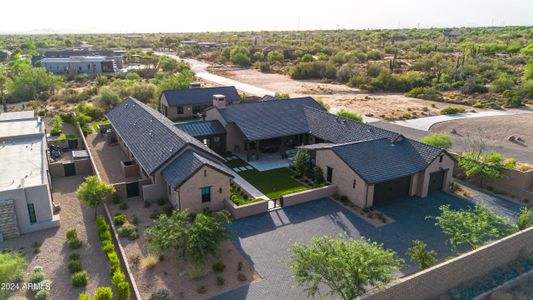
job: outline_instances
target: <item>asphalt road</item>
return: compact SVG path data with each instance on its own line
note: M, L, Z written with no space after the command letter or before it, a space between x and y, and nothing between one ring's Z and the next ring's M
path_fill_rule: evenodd
M507 157L513 158L517 161L533 164L533 149L527 147L509 143L505 144L499 142L488 140L484 140L486 146L484 151L486 152L495 151L500 153ZM371 124L378 127L403 134L405 136L412 139L419 140L430 133L427 131L422 130L382 121L377 122L372 122ZM455 152L462 152L467 150L465 140L467 140L463 137L451 134L453 145L452 150Z

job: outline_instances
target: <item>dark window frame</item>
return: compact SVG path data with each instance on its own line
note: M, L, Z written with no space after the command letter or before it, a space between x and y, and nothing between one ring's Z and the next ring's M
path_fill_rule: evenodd
M200 189L201 193L201 199L202 203L206 203L211 202L211 187L209 186L207 187L203 187ZM206 191L207 191L207 193L203 193Z
M184 107L180 105L181 106L176 106L176 114L184 114Z
M33 224L37 222L36 217L34 205L33 203L29 203L28 205L27 203L27 207L30 220L30 223Z
M326 181L330 183L332 183L333 172L333 168L329 166L327 166L327 172Z

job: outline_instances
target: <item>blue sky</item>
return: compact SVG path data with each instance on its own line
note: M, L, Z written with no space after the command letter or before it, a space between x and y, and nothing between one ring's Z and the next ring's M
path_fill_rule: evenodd
M471 26L533 25L533 0L449 0L445 1L425 0L329 0L325 1L277 0L258 1L240 0L202 0L196 1L164 0L93 0L89 1L69 0L24 0L20 1L3 1L0 5L0 33L25 32L49 30L61 32L178 32L223 31L322 29L346 28L351 29L386 28L442 27Z

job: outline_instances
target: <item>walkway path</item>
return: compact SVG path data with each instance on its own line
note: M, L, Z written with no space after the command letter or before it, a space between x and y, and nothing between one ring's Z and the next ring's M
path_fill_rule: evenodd
M204 79L204 80L227 86L235 86L237 90L241 91L254 96L262 97L266 95L274 95L275 92L251 85L227 78L225 77L210 73L207 70L210 64L193 59L183 59L191 65L191 69L195 72L197 77ZM182 59L176 55L168 53L162 52L156 52L157 55L164 55L178 60Z

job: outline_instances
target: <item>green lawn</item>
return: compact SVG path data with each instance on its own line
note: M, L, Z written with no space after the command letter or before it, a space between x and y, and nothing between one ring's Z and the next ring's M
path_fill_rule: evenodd
M107 120L102 120L104 121L96 121L91 123L91 127L93 130L93 132L98 133L98 127L96 126L105 124L109 124L111 123Z
M275 199L279 198L283 195L306 190L310 189L291 177L293 174L291 170L287 168L281 168L260 172L254 169L237 173L271 199ZM240 159L234 159L236 160L227 161L227 164L230 168L246 166L246 162Z

